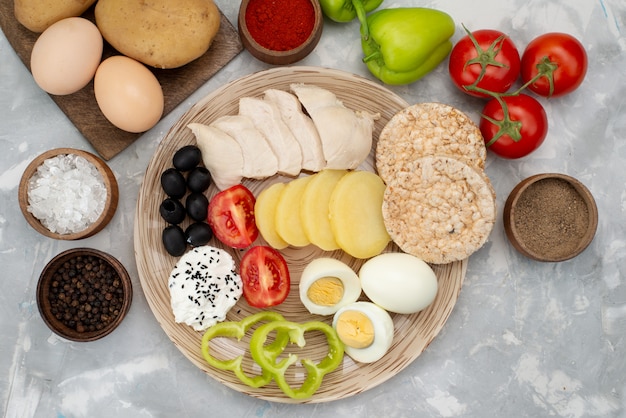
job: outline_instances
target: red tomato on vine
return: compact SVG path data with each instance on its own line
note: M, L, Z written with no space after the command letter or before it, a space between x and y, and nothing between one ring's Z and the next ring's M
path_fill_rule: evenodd
M588 62L586 51L581 43L571 35L563 33L547 33L536 38L529 43L522 56L521 63L521 70L522 80L530 90L543 97L557 97L571 92L580 86L586 74Z
M476 97L492 97L481 90L485 90L496 93L505 93L519 77L520 71L520 58L518 50L510 37L500 31L487 29L470 32L466 29L467 35L457 42L450 53L449 64L449 74L454 84L462 91Z
M500 98L495 98L487 102L482 112L482 116L479 127L489 150L504 158L513 159L524 157L537 149L543 142L547 134L548 128L547 116L543 106L535 99L523 93L516 96L504 96Z

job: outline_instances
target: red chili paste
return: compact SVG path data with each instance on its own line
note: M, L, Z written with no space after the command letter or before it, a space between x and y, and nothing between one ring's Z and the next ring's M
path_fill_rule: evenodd
M276 51L285 51L293 49L301 45L310 35L313 29L315 18L314 10L310 0L251 0L246 8L245 19L248 30L257 43L268 49Z

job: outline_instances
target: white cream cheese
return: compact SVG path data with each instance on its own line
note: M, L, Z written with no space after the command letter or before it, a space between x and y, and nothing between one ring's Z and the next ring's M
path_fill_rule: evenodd
M202 331L219 322L225 320L227 312L234 306L241 296L243 291L241 277L236 273L234 259L226 251L210 246L201 246L193 249L181 257L171 272L168 283L170 293L171 307L177 323L185 323L198 331Z

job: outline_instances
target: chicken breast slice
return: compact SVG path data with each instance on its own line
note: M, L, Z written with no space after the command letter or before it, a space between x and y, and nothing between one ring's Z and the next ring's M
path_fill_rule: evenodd
M312 119L319 133L325 158L327 164L325 168L330 169L355 169L365 160L371 151L374 122L379 116L363 111L355 111L348 108L330 91L317 86L298 83L294 83L290 87L302 104Z
M230 136L217 128L198 123L192 123L187 126L196 137L197 146L201 150L202 158L204 164L211 174L214 183L219 190L224 190L240 183L243 177L243 153L241 148L237 142Z
M301 147L289 128L283 121L277 106L270 102L260 98L244 97L239 100L239 114L249 117L258 130L264 135L267 140L278 161L278 173L285 174L291 176L297 175L302 170L302 154Z
M274 103L278 108L283 121L285 122L300 145L302 153L302 169L317 172L323 169L326 165L326 160L324 156L321 140L317 129L311 118L303 112L301 103L295 95L283 90L273 89L269 89L264 92L264 99Z
M257 129L252 121L249 117L242 115L225 115L215 120L209 125L221 130L233 138L238 143L242 150L243 156L243 176L247 178L258 179L263 179L272 176L277 173L278 167L278 161L267 140L263 134Z

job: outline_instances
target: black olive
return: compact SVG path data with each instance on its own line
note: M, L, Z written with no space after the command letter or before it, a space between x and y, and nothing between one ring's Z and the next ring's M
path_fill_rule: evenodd
M188 145L183 147L176 151L173 157L173 163L174 167L181 171L185 172L191 170L199 164L201 160L201 151L197 146L193 145Z
M170 225L163 230L162 235L162 241L165 248L168 253L173 256L176 257L183 255L185 253L187 246L186 237L184 232L180 226L176 225Z
M208 224L204 222L196 222L191 224L186 228L185 232L187 243L194 247L201 246L206 244L210 241L213 236L212 230Z
M185 178L182 173L178 170L174 168L169 168L161 174L161 184L163 189L168 196L178 199L184 196L186 192L186 182Z
M203 193L195 192L188 195L185 204L188 215L195 221L202 221L206 220L208 213L208 206L209 202L207 197Z
M211 183L211 173L204 167L200 166L195 168L190 171L187 177L187 186L191 192L202 192L208 189Z
M160 214L164 220L171 224L179 224L185 219L186 213L185 207L183 205L179 200L171 198L166 198L161 204L159 210Z

